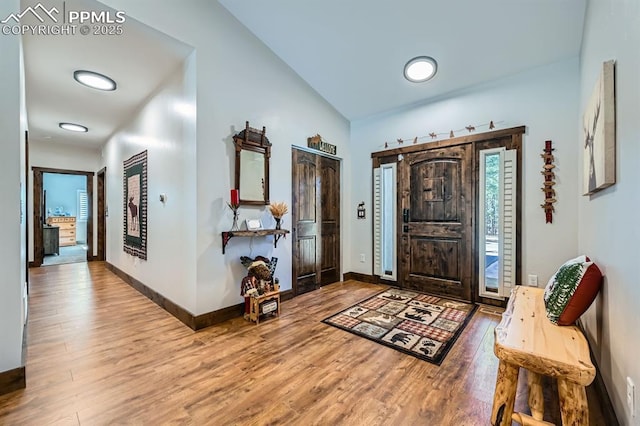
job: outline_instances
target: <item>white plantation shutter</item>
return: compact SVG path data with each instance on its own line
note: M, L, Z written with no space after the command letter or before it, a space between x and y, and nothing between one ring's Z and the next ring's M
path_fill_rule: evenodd
M379 276L383 275L382 266L382 196L381 173L381 168L375 168L373 172L373 228L374 242L374 274Z
M500 276L500 295L507 297L510 295L511 289L517 284L516 269L516 196L517 160L517 150L504 150L501 156L502 164L501 206L502 206L501 223L500 254L501 265Z
M396 249L397 227L396 223L397 211L397 198L396 194L397 178L397 164L389 163L374 169L373 184L373 207L374 249L373 258L374 274L387 279L395 280L397 257Z
M78 190L77 193L78 206L77 215L77 221L87 221L89 212L88 199L87 194L85 190Z

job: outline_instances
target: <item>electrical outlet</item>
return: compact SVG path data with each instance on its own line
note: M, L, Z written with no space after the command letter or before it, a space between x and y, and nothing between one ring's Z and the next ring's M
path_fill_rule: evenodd
M535 287L537 287L538 283L538 276L533 274L529 274L528 277L528 286Z
M633 382L630 377L626 377L627 387L627 404L632 417L635 417L635 386Z
M360 262L363 263L365 262L365 255L366 254L362 253L360 255Z

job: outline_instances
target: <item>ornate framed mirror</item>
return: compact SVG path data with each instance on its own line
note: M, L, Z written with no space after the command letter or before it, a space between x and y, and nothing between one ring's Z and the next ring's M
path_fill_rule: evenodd
M264 126L261 131L250 127L247 120L245 129L233 136L236 151L235 164L235 188L239 190L240 202L241 205L269 205L269 164L271 144L266 136L266 129Z

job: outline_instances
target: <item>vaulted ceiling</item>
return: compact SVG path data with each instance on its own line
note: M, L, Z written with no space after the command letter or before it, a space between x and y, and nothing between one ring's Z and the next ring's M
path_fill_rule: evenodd
M586 0L395 0L217 0L296 72L313 88L349 120L356 120L382 112L424 102L466 88L579 54ZM142 103L192 50L187 46L128 17L125 35L117 37L86 36L78 37L24 36L24 52L30 139L98 147L139 108ZM427 83L410 83L403 78L403 66L410 58L420 55L433 56L438 62L438 75ZM72 77L75 69L88 69L106 74L117 81L119 88L114 92L100 92L77 84ZM66 6L81 10L110 10L105 5L93 0L66 0ZM78 135L57 128L60 121L78 122L90 128L89 134Z
M586 0L391 0L219 0L227 9L341 113L351 120L435 98L454 91L578 55L581 44ZM438 60L438 74L430 82L415 84L403 79L403 66L409 59L423 55L430 56Z

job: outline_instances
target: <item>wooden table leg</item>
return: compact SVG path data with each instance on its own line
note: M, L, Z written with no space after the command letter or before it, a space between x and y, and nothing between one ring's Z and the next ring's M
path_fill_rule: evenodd
M552 423L546 422L542 420L537 420L532 417L525 414L516 412L512 416L512 420L518 423L523 426L556 426Z
M496 426L509 426L511 425L517 387L519 368L504 361L500 360L496 382L492 412L491 417L491 425Z
M544 414L544 401L542 383L542 375L531 371L527 370L527 380L529 396L528 401L532 417L537 420L543 420Z
M560 407L561 412L562 424L567 426L574 425L589 426L589 417L588 406L585 387L562 378L558 378L558 388Z

